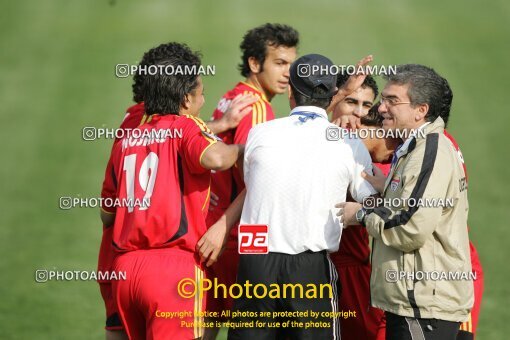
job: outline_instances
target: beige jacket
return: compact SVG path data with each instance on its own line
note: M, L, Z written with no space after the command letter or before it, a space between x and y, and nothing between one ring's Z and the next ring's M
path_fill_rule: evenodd
M473 290L468 233L467 227L468 205L466 181L461 161L451 142L444 135L444 121L438 117L435 121L425 126L423 132L427 136L419 135L403 145L399 153L400 157L391 170L386 182L383 194L384 199L393 199L390 204L376 208L366 217L365 223L368 232L373 238L372 251L371 298L373 306L398 315L419 318L431 318L459 322L466 321L473 304ZM409 199L403 203L400 198Z

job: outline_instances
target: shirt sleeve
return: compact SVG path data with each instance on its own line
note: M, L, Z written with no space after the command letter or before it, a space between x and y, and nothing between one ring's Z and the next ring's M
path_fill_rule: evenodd
M351 196L358 202L362 202L364 198L377 193L370 183L363 178L360 174L364 171L370 174L373 174L373 167L371 158L369 152L361 141L356 139L351 142L354 162L351 171L351 182L349 187Z
M251 128L259 124L275 118L270 105L261 99L253 104L251 112L244 117L243 117L241 121L236 129L234 136L234 144L246 144L247 139Z
M200 118L192 116L186 115L186 120L183 129L183 134L181 144L181 155L192 173L202 173L209 170L202 166L200 161L205 151L211 146L216 143L218 139Z

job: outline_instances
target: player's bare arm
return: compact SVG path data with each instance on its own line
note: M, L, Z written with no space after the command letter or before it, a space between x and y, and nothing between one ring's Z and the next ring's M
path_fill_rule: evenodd
M213 133L218 134L223 132L237 127L243 117L250 113L252 110L252 105L259 99L252 94L239 94L233 99L228 108L220 119L210 121L206 123L208 127Z
M197 243L197 250L200 256L201 262L207 261L206 266L209 266L216 262L221 254L228 239L228 236L233 225L240 219L246 195L246 188L235 199L216 223L214 223Z
M366 74L355 74L351 75L344 85L339 89L337 93L333 98L330 105L326 111L331 112L339 102L343 100L346 96L352 93L360 87L363 83L366 77ZM362 59L357 63L356 68L368 66L367 65L374 60L372 55L368 55Z
M239 157L242 157L244 150L244 145L235 144L231 145L226 144L221 142L217 142L206 149L200 160L201 165L205 168L211 170L222 171L227 169L233 166Z
M112 226L115 220L115 215L114 213L110 213L100 209L100 217L102 222L105 227L109 227Z

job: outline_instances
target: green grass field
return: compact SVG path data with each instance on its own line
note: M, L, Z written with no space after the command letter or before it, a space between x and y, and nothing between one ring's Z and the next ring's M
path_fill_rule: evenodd
M485 270L485 286L478 339L506 339L510 313L507 305L510 292L507 270L508 266L510 230L504 221L509 175L507 163L510 119L503 102L507 99L510 53L510 3L499 0L489 2L436 0L412 4L404 0L289 1L149 1L58 1L5 1L0 16L0 75L1 139L4 144L1 157L0 270L0 339L103 339L104 309L96 282L34 282L35 269L95 270L101 231L97 209L58 210L58 197L66 196L98 197L111 142L107 140L84 142L80 136L83 126L117 127L131 101L131 78L119 79L114 76L114 65L120 63L137 63L145 50L163 42L180 41L202 51L204 64L216 65L216 75L205 78L206 102L201 118L208 119L220 96L240 79L236 66L240 59L238 46L245 31L267 21L291 24L301 32L300 54L322 53L340 64L353 63L366 54L374 54L374 64L422 63L433 67L450 81L455 95L450 130L462 147L470 178L470 236L478 248ZM279 117L288 114L287 98L280 96L273 101Z

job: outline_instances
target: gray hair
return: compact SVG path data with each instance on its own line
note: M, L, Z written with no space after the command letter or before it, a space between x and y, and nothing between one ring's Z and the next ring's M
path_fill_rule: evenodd
M397 70L395 74L391 74L385 77L388 82L399 85L408 85L408 95L412 105L428 104L429 109L425 118L430 122L434 121L438 117L442 117L446 125L448 120L453 97L453 94L447 80L439 75L436 71L429 67L417 64L406 64L397 66Z

